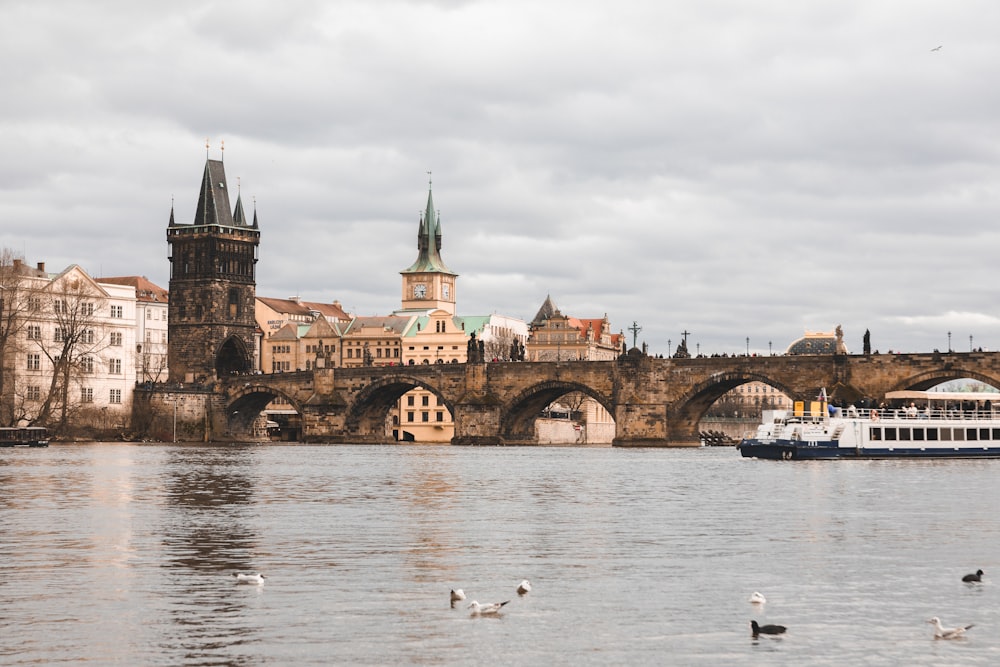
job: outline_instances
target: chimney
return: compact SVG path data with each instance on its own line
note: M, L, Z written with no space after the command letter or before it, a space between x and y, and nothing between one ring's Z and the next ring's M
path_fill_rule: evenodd
M15 270L20 268L21 267L23 263L21 259L14 259L13 262L13 266Z
M37 265L37 270L44 273L45 271L45 262L38 262Z

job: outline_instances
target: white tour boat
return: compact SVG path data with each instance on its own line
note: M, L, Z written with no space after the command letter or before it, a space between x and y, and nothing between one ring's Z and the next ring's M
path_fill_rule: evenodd
M764 420L753 437L743 439L738 446L742 456L781 460L920 458L985 458L1000 457L1000 393L975 392L897 391L886 393L884 408L833 407L828 405L823 391L819 400L808 403L796 402L793 411L765 411Z

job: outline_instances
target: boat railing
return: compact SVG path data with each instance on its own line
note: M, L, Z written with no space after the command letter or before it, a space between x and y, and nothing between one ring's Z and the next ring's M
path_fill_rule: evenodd
M1000 410L986 409L965 410L946 408L937 409L933 408L916 409L910 408L838 408L839 412L836 416L842 417L867 419L872 421L883 420L934 420L993 421L1000 420Z

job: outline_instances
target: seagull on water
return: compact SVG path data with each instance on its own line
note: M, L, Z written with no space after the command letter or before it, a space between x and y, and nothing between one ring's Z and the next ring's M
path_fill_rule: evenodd
M978 569L976 573L963 576L962 581L965 582L981 582L984 573L982 569Z
M459 588L460 589L452 589L450 592L450 600L452 608L454 608L456 602L465 600L466 598L463 590Z
M531 583L527 580L522 580L516 589L518 594L522 596L528 593L531 589Z
M751 620L752 637L757 638L759 634L776 635L782 634L786 632L787 628L782 625L777 625L769 624L761 626L755 620Z
M935 639L954 639L964 637L966 631L974 626L974 624L952 628L943 627L939 618L935 616L926 622L935 625Z
M762 604L766 603L766 599L762 593L755 591L750 595L749 602L753 604Z
M235 583L239 584L258 585L263 585L265 577L265 575L258 573L247 574L241 573L234 573L232 575L235 579Z
M468 608L472 610L471 613L472 616L485 616L490 615L494 616L499 615L502 607L511 601L507 601L483 605L474 600L470 604Z

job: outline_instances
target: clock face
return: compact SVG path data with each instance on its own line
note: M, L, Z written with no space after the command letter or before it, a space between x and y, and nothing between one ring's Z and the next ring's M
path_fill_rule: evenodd
M427 289L425 284L416 284L413 288L413 292L414 298L421 299L425 298Z
M443 298L446 299L450 298L450 288L448 284L444 283L442 286L442 290Z

